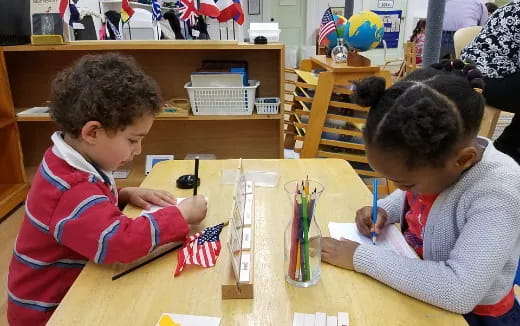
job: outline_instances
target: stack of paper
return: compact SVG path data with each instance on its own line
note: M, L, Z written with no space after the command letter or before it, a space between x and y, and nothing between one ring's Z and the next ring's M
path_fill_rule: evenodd
M391 224L385 227L377 237L376 246L390 250L402 256L410 258L418 258L416 253L408 244L401 233L395 225ZM343 238L355 241L361 244L372 244L371 238L364 235L359 232L355 223L345 223L329 222L329 232L331 237L339 240Z

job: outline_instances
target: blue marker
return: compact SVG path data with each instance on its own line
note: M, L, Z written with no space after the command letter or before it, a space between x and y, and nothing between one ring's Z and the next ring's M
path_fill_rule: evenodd
M374 226L374 232L372 232L372 241L373 245L375 245L376 239L375 225L377 221L377 208L378 188L378 179L374 177L373 182L373 198L372 215L372 219Z

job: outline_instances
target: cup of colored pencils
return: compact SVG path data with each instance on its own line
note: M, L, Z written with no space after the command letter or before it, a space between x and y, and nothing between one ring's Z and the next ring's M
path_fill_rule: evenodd
M295 286L302 287L309 287L319 282L320 278L321 254L321 241L322 235L321 230L316 220L316 209L319 198L324 190L324 186L320 183L314 180L309 180L308 177L301 180L295 180L287 182L284 186L285 191L288 196L291 209L289 214L290 218L284 234L284 262L285 278L287 282Z

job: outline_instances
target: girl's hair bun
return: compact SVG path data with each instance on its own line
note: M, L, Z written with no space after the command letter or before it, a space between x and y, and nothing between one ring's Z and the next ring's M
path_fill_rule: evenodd
M386 84L386 79L379 77L372 76L363 79L363 80L354 83L355 87L353 98L353 102L359 105L363 106L372 107L376 105L383 96L385 92Z

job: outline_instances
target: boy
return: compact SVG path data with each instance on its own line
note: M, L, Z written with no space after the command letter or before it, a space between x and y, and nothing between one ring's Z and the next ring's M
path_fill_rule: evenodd
M84 56L73 67L61 72L53 82L51 116L63 129L52 135L53 146L46 151L27 197L25 217L16 241L8 278L8 320L11 326L22 325L44 325L75 280L88 260L101 264L132 261L145 255L160 245L170 242L183 240L189 232L188 224L197 224L205 218L206 204L203 195L189 198L177 206L169 206L151 214L132 219L124 216L118 207L128 203L146 209L151 204L164 206L176 204L175 198L166 191L136 188L116 188L111 172L141 152L141 141L151 128L155 114L160 110L161 100L156 83L138 68L133 60L116 54L108 54Z

